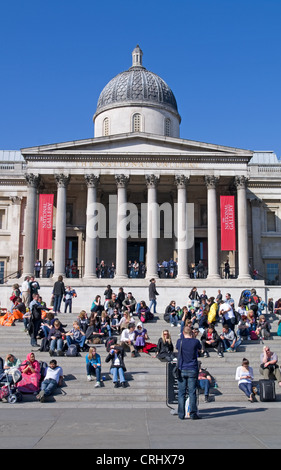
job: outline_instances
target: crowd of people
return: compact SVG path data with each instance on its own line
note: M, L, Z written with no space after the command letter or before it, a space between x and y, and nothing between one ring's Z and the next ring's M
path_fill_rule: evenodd
M109 363L114 387L126 387L125 371L125 357L128 352L133 358L144 352L150 354L161 362L178 362L178 367L183 372L178 380L179 392L179 418L183 416L182 401L187 385L190 393L198 386L204 391L206 403L208 401L212 375L202 367L199 357L208 358L213 351L221 358L226 353L235 353L244 339L248 341L255 340L266 341L271 338L271 326L266 314L281 314L281 299L274 303L270 298L267 306L254 290L243 291L237 307L229 292L224 297L219 289L215 297L209 297L204 289L200 294L195 286L190 290L185 306L177 306L175 300L171 300L165 310L163 318L168 324L156 344L149 342L149 322L153 321L157 312L157 288L155 279L151 279L148 289L148 305L145 300L137 301L132 292L125 293L123 287L119 288L117 294L108 284L102 295L96 295L89 308L90 312L82 309L69 329L59 320L61 301L65 300L65 312L72 309L72 300L77 294L69 285L66 289L61 275L52 287L52 305L48 307L39 294L40 286L34 277L26 278L21 287L14 285L11 300L13 309L17 308L22 311L25 330L30 334L32 347L39 347L41 351L49 351L50 356L63 356L74 346L77 352L86 352L85 361L86 376L88 381L96 380L95 388L99 388L103 382L101 357L96 348L97 344L104 344L107 352L105 362ZM6 357L5 368L18 367L23 377L17 386L22 393L36 393L38 400L43 401L52 394L61 383L63 375L62 369L52 357L43 377L39 362L32 351L23 363L11 354ZM255 401L253 382L253 371L245 357L241 366L237 367L236 377L239 387L247 396L250 401ZM261 360L260 373L267 379L273 375L281 387L281 378L277 355L266 346ZM179 327L178 334L179 338L175 347L172 342L171 328ZM197 412L192 398L190 417L196 420ZM187 364L198 378L194 387L194 373L185 375ZM193 339L189 343L184 339ZM36 342L41 339L41 345Z

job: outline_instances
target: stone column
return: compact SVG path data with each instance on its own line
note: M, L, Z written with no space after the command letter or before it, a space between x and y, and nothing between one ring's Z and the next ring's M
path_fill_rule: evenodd
M188 225L187 216L187 194L186 189L190 178L184 175L175 175L175 183L177 187L177 242L178 264L178 279L185 279L189 278L188 269L188 236L187 223Z
M127 236L126 225L123 220L126 219L127 213L127 185L129 181L129 177L123 174L119 175L115 175L115 179L117 187L117 220L116 243L116 277L119 278L123 278L123 279L128 277L127 268Z
M261 255L261 212L262 200L258 199L253 199L251 200L252 224L252 249L253 257L252 268L258 270L260 274L264 274L263 269L263 261Z
M147 188L147 257L146 255L147 262L147 266L146 277L150 279L151 278L158 278L157 268L158 256L158 247L159 225L158 209L157 196L157 188L159 181L159 177L155 175L145 175Z
M11 211L11 215L10 218L13 229L10 236L11 246L14 247L11 253L10 260L10 272L14 272L19 271L19 256L20 236L21 214L21 210L22 196L10 196L9 199L12 203L10 207Z
M25 178L27 182L27 202L25 215L24 230L25 235L24 238L24 249L23 253L24 257L23 272L23 276L32 275L34 274L35 253L36 233L36 225L37 203L37 190L39 185L40 179L40 175L29 174L25 174Z
M65 256L66 234L66 209L67 187L70 180L70 175L58 174L54 176L57 184L57 196L56 219L56 240L55 247L54 270L54 278L60 275L65 275Z
M247 197L246 193L247 183L248 178L244 176L235 176L235 183L237 190L237 209L238 215L237 219L238 227L238 264L239 274L238 279L250 279L249 270L249 261L248 240L247 217Z
M205 183L207 187L208 223L208 279L216 279L220 278L218 267L218 243L217 220L217 198L216 187L220 178L213 176L205 176Z
M85 175L85 179L87 187L87 198L86 221L86 232L85 255L85 267L84 278L96 278L96 268L97 246L97 234L95 230L95 226L97 206L97 188L99 181L99 177L93 174Z

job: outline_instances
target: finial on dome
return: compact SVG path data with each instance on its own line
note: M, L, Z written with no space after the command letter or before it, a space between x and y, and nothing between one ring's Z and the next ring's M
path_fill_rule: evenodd
M132 56L132 65L133 67L136 66L142 67L142 61L143 53L138 44L134 50L133 49Z

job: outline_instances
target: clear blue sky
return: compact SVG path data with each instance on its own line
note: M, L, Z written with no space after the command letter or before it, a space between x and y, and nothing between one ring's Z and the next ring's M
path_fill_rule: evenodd
M1 2L0 57L0 106L0 149L19 149L24 147L93 137L94 132L92 119L100 92L110 79L131 66L131 52L138 43L144 52L143 65L163 78L174 91L182 119L181 138L254 150L273 150L281 157L281 0L143 0L139 2L128 0L79 0L10 0Z

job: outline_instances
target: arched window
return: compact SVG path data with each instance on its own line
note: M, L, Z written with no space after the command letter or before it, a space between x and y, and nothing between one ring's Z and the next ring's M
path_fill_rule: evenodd
M141 114L137 113L133 115L133 132L141 132Z
M166 118L165 121L165 128L164 130L165 136L170 136L171 134L171 120L168 118Z
M103 134L104 136L108 136L109 134L109 119L110 118L106 117L103 122Z

